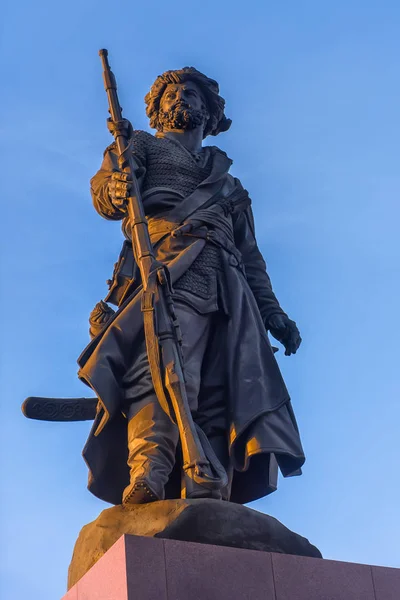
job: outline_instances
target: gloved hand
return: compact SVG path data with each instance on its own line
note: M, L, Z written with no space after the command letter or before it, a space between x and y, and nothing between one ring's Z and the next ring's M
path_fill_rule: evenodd
M295 322L285 315L279 314L274 314L269 319L266 326L274 338L281 342L285 348L285 355L289 356L296 353L302 341L300 334Z
M103 328L110 319L111 319L115 312L107 303L102 300L96 304L90 315L89 320L90 329L89 330L90 337L93 339Z
M130 195L131 190L132 180L129 174L119 171L114 171L108 184L107 191L113 205L118 209L122 211L126 210L126 202Z

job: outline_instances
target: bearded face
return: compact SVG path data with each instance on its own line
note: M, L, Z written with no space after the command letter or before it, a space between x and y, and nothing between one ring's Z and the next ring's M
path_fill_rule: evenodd
M160 111L159 118L163 131L176 129L181 130L190 130L205 125L207 116L207 112L204 110L197 110L192 108L184 103L179 103L168 111Z
M209 117L205 102L200 89L194 82L189 82L168 85L165 90L160 103L159 114L159 120L162 131L182 130L186 131L200 127L204 127Z

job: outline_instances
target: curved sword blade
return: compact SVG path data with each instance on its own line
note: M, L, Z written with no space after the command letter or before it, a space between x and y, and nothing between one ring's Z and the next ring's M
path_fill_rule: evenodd
M33 397L28 397L23 403L21 407L23 413L27 418L39 420L68 422L77 421L93 420L96 414L97 398L55 398Z

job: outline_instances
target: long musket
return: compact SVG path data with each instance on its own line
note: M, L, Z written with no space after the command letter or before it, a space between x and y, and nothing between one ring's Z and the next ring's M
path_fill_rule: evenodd
M187 497L209 496L211 491L218 491L228 483L226 473L214 455L204 434L194 425L189 406L184 379L181 332L174 310L168 268L156 259L152 246L138 182L135 176L135 167L118 99L116 81L108 62L108 51L103 49L98 52L102 61L104 84L108 99L110 116L114 127L113 135L115 139L121 170L129 175L131 182L131 195L127 201L127 211L131 227L133 254L140 271L143 289L142 294L142 310L147 351L154 388L161 406L177 424L179 430L182 449L184 478L183 487L183 495Z

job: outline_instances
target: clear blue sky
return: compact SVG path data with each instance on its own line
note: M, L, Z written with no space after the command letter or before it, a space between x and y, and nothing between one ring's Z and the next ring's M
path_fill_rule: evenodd
M307 456L303 477L281 481L279 491L252 506L271 514L318 545L326 558L400 567L399 535L399 308L400 83L398 60L400 49L400 5L397 1L339 0L328 2L307 0L183 3L71 0L67 3L10 1L2 8L1 55L2 106L1 113L1 389L1 579L6 600L53 600L63 595L72 549L80 528L107 506L86 492L86 469L80 454L91 423L62 424L28 421L21 415L20 404L27 395L81 396L88 391L76 378L76 358L88 341L87 318L94 304L102 298L122 241L118 224L103 221L92 208L88 182L99 166L104 147L111 141L105 126L107 110L97 49L107 47L119 82L121 104L137 128L147 129L143 98L155 77L165 70L192 64L219 81L233 128L215 141L234 159L233 173L240 177L253 198L259 244L281 303L300 328L305 341L298 355L286 359L281 351L278 358L291 393Z

